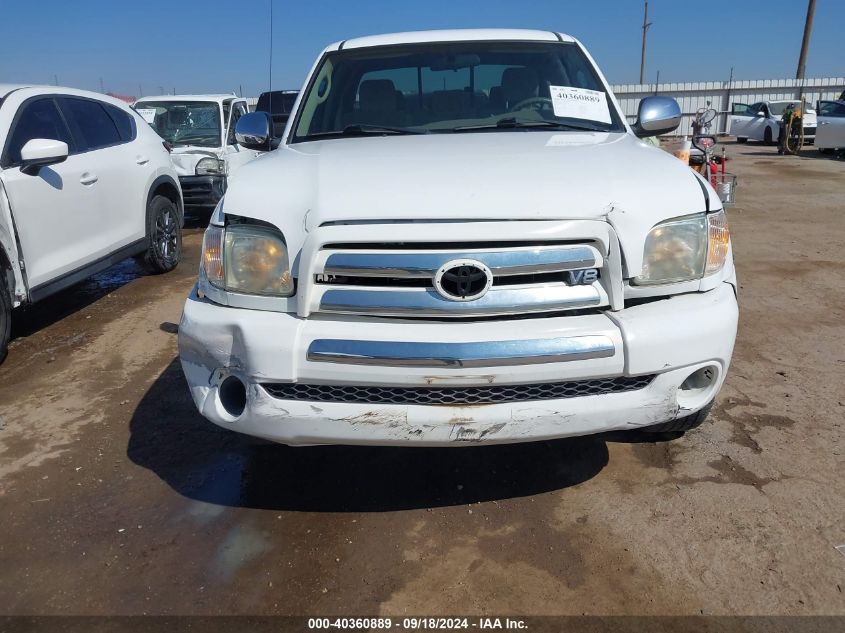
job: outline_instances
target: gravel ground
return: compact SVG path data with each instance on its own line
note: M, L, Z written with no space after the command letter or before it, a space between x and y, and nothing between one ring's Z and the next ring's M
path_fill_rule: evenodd
M803 157L779 157L774 146L727 144L731 169L741 177L737 205L730 213L740 287L741 323L733 366L708 424L672 442L646 442L632 435L599 436L518 446L435 449L321 447L293 449L260 443L216 428L195 413L175 354L180 309L196 273L201 230L189 229L185 242L188 257L174 274L147 277L129 261L16 317L14 340L0 375L0 602L1 614L649 614L845 614L845 557L835 546L845 543L842 439L845 408L845 164L808 149Z

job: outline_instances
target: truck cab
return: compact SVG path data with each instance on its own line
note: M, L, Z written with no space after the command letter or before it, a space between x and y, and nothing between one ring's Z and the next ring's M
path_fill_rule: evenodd
M138 99L133 107L171 148L171 159L180 181L187 211L210 213L225 192L228 182L242 166L256 157L258 152L239 145L235 138L235 127L239 119L248 112L247 101L232 94L215 95L167 95Z

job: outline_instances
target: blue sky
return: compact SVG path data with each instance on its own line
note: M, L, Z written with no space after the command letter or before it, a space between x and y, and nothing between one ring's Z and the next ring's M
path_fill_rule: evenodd
M133 95L165 92L225 92L242 88L245 95L255 95L268 87L269 0L109 0L46 0L40 1L0 0L0 82L52 83L56 74L60 84L99 91L101 77L106 90ZM329 42L366 34L438 28L507 27L554 29L577 36L588 48L612 83L632 83L638 80L643 0L427 0L413 1L274 0L273 87L299 89L318 52ZM699 2L684 0L649 0L651 26L648 37L647 82L653 82L659 69L661 82L727 79L732 65L736 79L794 78L807 4L806 0L742 0ZM807 76L845 76L845 0L818 0L807 69ZM704 4L709 7L703 20L698 17Z

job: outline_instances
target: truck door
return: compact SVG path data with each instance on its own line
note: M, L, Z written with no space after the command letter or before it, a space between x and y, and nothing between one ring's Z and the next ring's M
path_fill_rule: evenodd
M231 178L241 166L252 160L259 155L260 152L242 147L235 141L235 127L240 117L247 113L248 109L246 100L236 100L231 104L226 137L226 141L224 149L224 158L228 177Z

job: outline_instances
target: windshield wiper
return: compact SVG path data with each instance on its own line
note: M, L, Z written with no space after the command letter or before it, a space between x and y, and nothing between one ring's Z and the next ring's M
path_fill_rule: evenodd
M331 136L355 136L378 135L405 135L426 134L428 131L416 130L406 128L376 125L366 124L351 124L340 130L325 131L308 134L307 137Z
M452 128L451 132L458 132L488 129L523 129L540 128L566 130L606 132L607 129L587 124L576 124L545 120L519 120L515 117L505 117L493 123L469 126L461 126Z

